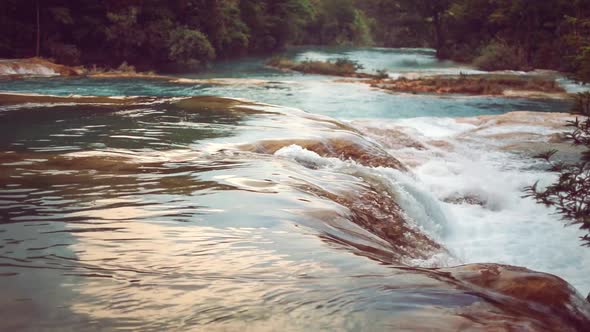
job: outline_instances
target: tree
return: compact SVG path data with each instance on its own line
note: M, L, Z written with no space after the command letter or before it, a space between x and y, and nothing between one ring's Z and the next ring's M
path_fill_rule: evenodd
M579 81L586 82L590 82L590 8L586 8L585 12L581 10L576 11L576 16L566 16L564 25L567 32L564 37L564 43L566 47L566 53L565 57L568 61L569 65L569 70L574 73L574 78Z
M314 6L315 10L313 19L308 25L305 39L305 43L318 44L329 44L342 45L346 44L359 45L368 45L372 44L372 38L368 20L365 13L356 6L355 1L351 0L323 0Z
M431 24L416 11L411 1L373 0L359 0L355 3L363 12L368 18L369 23L373 40L379 45L389 47L432 47L432 33Z
M448 57L444 52L446 43L445 34L445 15L450 6L451 2L450 0L417 0L412 2L417 12L432 25L434 39L433 44L437 53L437 57L442 58Z
M192 30L184 27L182 28L177 28L170 33L168 50L168 56L170 60L176 63L193 65L197 64L202 60L210 60L215 58L215 51L208 39L203 33L197 30Z
M283 48L290 41L297 41L301 40L306 24L310 21L313 16L313 8L309 0L280 0L268 1L266 7L270 16L268 21L271 34L275 42L273 49L277 50Z
M36 53L35 51L36 57L38 57L40 56L40 40L41 36L40 23L40 15L39 0L36 0L36 24L37 28L36 35Z
M438 57L469 62L484 55L492 64L501 58L503 67L511 69L544 68L571 71L578 79L589 80L590 73L590 1L586 0L282 0L108 0L102 1L38 0L1 0L0 8L0 57L25 57L43 55L65 64L98 64L113 68L125 61L142 69L163 69L189 54L192 59L202 63L213 60L205 46L205 38L214 50L215 58L238 56L251 52L266 53L278 50L288 45L306 43L326 45L336 44L359 45L374 44L397 47L435 47ZM171 33L176 38L191 36L191 45L198 48L192 51L169 41ZM506 53L519 56L507 58Z

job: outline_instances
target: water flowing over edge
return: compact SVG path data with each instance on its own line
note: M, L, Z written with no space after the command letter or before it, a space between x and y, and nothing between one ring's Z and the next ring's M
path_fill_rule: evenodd
M512 152L524 149L516 143L526 137L526 143L533 147L559 131L559 122L564 119L564 115L529 114L511 114L504 116L516 118L504 120L503 126L497 126L498 119L484 117L460 120L423 119L394 121L390 124L376 126L370 122L358 121L346 125L331 119L302 112L233 100L232 105L238 106L234 112L249 114L287 114L297 116L297 120L289 124L300 122L300 118L311 120L299 124L294 128L313 128L323 133L296 134L297 138L262 140L257 138L255 143L244 144L236 142L207 144L202 150L210 154L235 149L248 153L266 154L294 162L313 172L325 170L359 179L374 188L380 197L389 197L400 206L412 234L425 234L430 239L448 246L455 255L442 251L428 256L418 255L404 255L400 263L412 266L440 267L456 264L461 261L478 261L475 257L460 257L466 255L456 252L455 247L466 247L462 235L457 238L453 214L464 209L471 213L482 213L481 209L495 212L509 209L510 204L500 198L501 194L488 193L484 189L456 188L451 194L436 187L436 182L453 174L462 176L474 168L464 167L474 160L461 161L449 170L437 172L441 165L428 165L430 158L443 156L443 165L452 164L453 150L480 144L490 136L511 143L493 147L500 151L498 155L491 153L490 160L497 158L502 164L507 156L512 157ZM132 109L118 111L118 114L135 116L136 98L108 98L108 100L87 100L88 105L120 104ZM66 158L87 158L90 165L110 154L119 158L123 155L115 150L107 149L97 154L93 153L75 152L67 154ZM526 123L537 116L554 120L545 132L537 133L539 128ZM353 211L358 208L359 224L365 227L362 216L372 212L345 199L337 202ZM141 163L161 162L162 154L142 154L130 157L145 159ZM173 152L174 160L181 162L194 155L195 151L180 151ZM515 165L507 166L520 170L535 168L515 156ZM392 259L379 250L372 250L368 257L387 260ZM79 105L80 100L66 103L52 103L52 107L66 107ZM358 132L369 133L377 143L364 142ZM232 183L253 190L260 186L241 181ZM492 167L489 171L496 171L498 176L504 175L502 167ZM201 99L201 102L216 104L216 99ZM472 231L471 225L458 225L468 231ZM587 259L587 257L573 255L574 259ZM575 232L567 234L570 240L575 237ZM400 138L395 146L391 137ZM185 102L184 107L191 107L191 102ZM320 192L317 188L312 190L317 196ZM45 100L34 105L46 105ZM331 134L335 129L340 131L337 135ZM374 248L389 246L382 243ZM389 150L389 156L384 152L383 147ZM403 163L390 156L396 155ZM418 229L419 233L413 233L412 228ZM130 101L130 105L117 100ZM154 103L167 104L166 100ZM13 106L14 111L23 106ZM412 173L405 172L407 168L412 169ZM144 101L151 105L154 100ZM368 195L369 201L376 196ZM542 172L532 173L538 177ZM427 131L419 127L426 125ZM167 156L163 161L171 161ZM486 256L493 251L485 251ZM551 231L556 227L548 226ZM357 246L362 252L364 247ZM35 107L30 104L23 107ZM479 243L485 243L483 237ZM509 189L515 191L514 186Z

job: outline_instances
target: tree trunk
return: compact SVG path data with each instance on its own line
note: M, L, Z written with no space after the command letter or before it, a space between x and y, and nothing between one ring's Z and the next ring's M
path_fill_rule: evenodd
M39 0L36 0L36 21L37 25L36 44L36 57L39 57L40 55L40 17Z
M442 28L441 16L440 13L435 13L432 18L433 18L433 23L435 42L436 56L439 58L444 58L444 53L443 49L444 45L444 38Z

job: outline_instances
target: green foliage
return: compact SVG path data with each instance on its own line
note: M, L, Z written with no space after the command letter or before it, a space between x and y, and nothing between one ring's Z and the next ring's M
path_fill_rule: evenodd
M586 148L581 161L574 164L554 163L550 160L557 151L551 151L539 156L548 162L551 170L558 173L558 180L541 190L537 183L524 189L527 197L531 197L539 203L556 208L558 212L572 225L577 225L588 233L581 238L586 246L590 246L590 149L590 118L587 117L590 113L590 93L577 94L575 105L571 111L586 116L586 118L581 120L577 117L575 121L568 122L568 126L573 129L566 136L572 143Z
M590 80L590 46L586 46L580 48L578 53L573 57L574 71L574 78L579 81L588 83Z
M139 47L145 42L146 36L145 32L139 23L138 18L140 12L140 8L134 6L130 6L118 12L107 12L106 15L109 24L105 31L106 40L119 58L126 59L132 57L134 54L139 53Z
M274 57L266 63L270 66L282 69L292 70L312 74L339 76L343 76L348 77L357 75L359 70L363 69L363 66L357 62L346 58L339 58L332 61L322 61L306 60L301 62L297 62L281 57Z
M537 1L525 0L220 0L123 0L87 1L39 0L40 17L39 36L42 55L67 64L95 64L112 67L126 60L141 69L164 68L173 64L205 63L214 59L243 55L249 52L272 52L293 44L350 45L375 45L399 47L435 47L439 57L468 62L475 60L484 68L504 69L545 68L570 71L578 81L590 82L590 2L558 0ZM27 57L35 54L37 37L36 8L30 1L1 0L0 8L0 57Z
M130 66L127 62L123 62L118 66L116 70L119 72L126 73L135 73L136 71L135 67L131 65Z
M95 64L112 67L124 61L131 63L143 69L166 68L171 65L205 63L216 58L242 55L249 51L266 52L279 49L290 43L301 41L307 25L313 18L314 9L310 0L186 0L178 1L156 0L118 0L70 2L61 0L39 0L41 54L67 64ZM36 8L26 1L14 0L2 0L0 7L0 57L24 57L34 55L36 43Z
M351 60L347 58L338 58L333 62L337 68L348 69L355 72L359 70L360 70L364 69L363 65L354 60Z
M355 10L355 17L353 22L351 26L352 38L352 43L355 45L366 46L371 46L374 42L372 37L368 19L364 13L359 10Z
M567 33L563 36L567 59L570 65L568 69L574 73L574 79L584 82L590 82L590 19L588 15L583 16L578 12L577 17L571 16L566 16L564 26Z
M525 70L529 68L527 62L525 53L523 49L517 46L513 46L503 41L494 40L482 49L479 56L475 58L473 62L476 67L480 69L489 71L502 70Z
M586 116L590 116L590 92L583 92L576 94L574 97L574 105L572 108L572 112L576 114L580 114Z
M570 221L570 225L579 225L580 229L590 232L590 168L587 162L565 166L560 170L558 180L543 190L539 190L537 183L525 189L528 197L532 197L539 203L549 206L554 206L563 217ZM581 238L584 242L586 246L590 246L590 234L586 234Z
M79 49L75 45L69 44L64 44L60 42L48 42L48 50L55 62L73 64L78 64L80 59L81 53Z
M317 44L352 45L360 46L373 44L369 20L364 12L357 8L354 0L324 0L319 2L315 9L315 16L307 28L307 34L304 42L308 43Z
M170 33L168 48L168 56L171 61L182 64L197 64L201 59L210 60L215 58L215 51L214 49L205 35L199 31L186 28L177 28Z
M383 69L380 69L376 70L375 78L378 79L385 79L389 78L389 74L388 74L387 70Z
M432 45L432 33L430 24L426 20L415 8L413 2L408 0L399 1L383 0L365 0L356 2L357 7L363 11L368 18L367 23L371 30L372 37L375 43L382 46L393 47L424 47Z
M545 1L513 0L453 0L443 15L444 28L446 41L442 45L442 52L451 58L463 61L475 60L476 64L486 69L526 69L541 68L571 71L579 81L590 81L590 60L583 47L590 46L590 24L586 24L590 13L590 2L580 1L549 0Z

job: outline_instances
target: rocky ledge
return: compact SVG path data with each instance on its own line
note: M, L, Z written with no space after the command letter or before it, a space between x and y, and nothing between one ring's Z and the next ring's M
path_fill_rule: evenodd
M544 77L539 76L535 77L511 74L504 74L502 75L490 73L491 74L469 75L452 75L423 77L414 79L401 78L395 79L372 79L364 81L373 87L395 92L416 93L447 94L490 95L494 96L521 97L561 98L567 96L565 90L558 84L554 78Z

